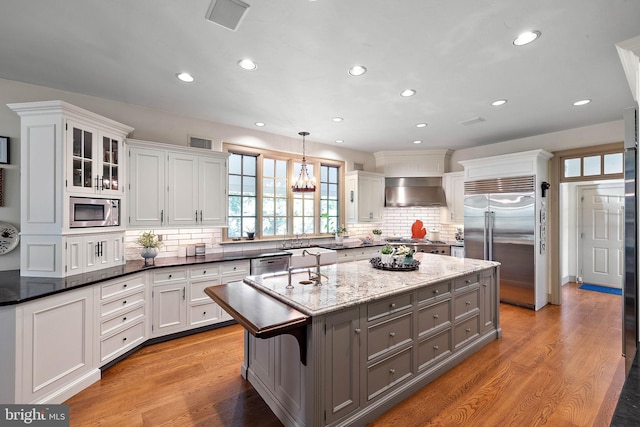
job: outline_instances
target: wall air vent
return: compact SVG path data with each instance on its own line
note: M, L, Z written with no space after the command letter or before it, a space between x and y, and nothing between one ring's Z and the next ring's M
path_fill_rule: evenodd
M486 121L487 120L481 117L475 117L471 119L470 119L460 122L460 124L464 126L468 126L472 125Z
M240 0L213 0L206 14L206 19L233 31L236 30L246 11L250 6L250 5Z
M189 146L192 147L206 149L212 150L212 141L211 139L201 138L202 137L189 136Z
M364 164L360 163L354 162L353 166L353 170L362 171L364 171Z

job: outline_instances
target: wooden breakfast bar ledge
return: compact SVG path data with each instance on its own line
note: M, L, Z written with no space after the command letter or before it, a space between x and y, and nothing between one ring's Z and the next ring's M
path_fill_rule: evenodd
M294 288L287 288L288 276L287 272L248 277L242 282L206 288L205 292L233 316L245 329L245 353L242 374L254 387L285 426L322 426L363 425L377 417L501 335L499 316L499 263L419 253L421 264L417 271L388 271L375 269L368 261L358 261L321 267L322 281L320 285L308 284L308 272L293 273L291 282Z

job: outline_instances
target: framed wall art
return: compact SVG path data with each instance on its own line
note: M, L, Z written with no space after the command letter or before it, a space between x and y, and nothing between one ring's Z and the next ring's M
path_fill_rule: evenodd
M10 160L9 155L9 138L7 137L0 136L0 164L9 164Z

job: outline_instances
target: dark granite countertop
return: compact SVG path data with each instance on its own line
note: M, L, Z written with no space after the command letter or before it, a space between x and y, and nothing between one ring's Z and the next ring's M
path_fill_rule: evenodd
M128 262L124 265L61 278L31 277L20 276L20 270L0 271L0 306L12 305L95 284L103 281L117 278L156 268L196 265L205 263L218 262L288 255L287 251L271 250L246 250L242 251L208 254L203 257L170 257L156 258L154 266L145 267L143 259Z

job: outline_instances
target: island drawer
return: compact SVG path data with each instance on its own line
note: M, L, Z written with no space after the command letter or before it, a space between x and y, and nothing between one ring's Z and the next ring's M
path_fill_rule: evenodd
M142 289L141 291L128 295L120 297L120 298L101 304L100 310L101 318L111 314L122 310L127 309L132 306L137 304L144 303L144 292Z
M142 275L138 275L122 280L112 281L101 285L101 299L106 299L111 297L117 295L133 290L144 287L144 281Z
M454 314L456 319L469 313L475 312L479 311L480 291L481 289L477 288L463 294L456 295L454 305Z
M104 339L101 343L100 353L102 362L114 355L121 353L126 349L134 346L145 340L144 329L144 322L141 321L128 328L108 338Z
M367 372L367 391L368 401L390 389L395 385L400 383L412 375L412 367L413 363L412 359L413 349L414 348L410 347L398 353L397 353L369 366Z
M469 343L479 336L479 316L474 316L454 326L454 346L456 349Z
M410 342L413 336L412 329L412 312L408 313L377 324L368 328L367 343L367 347L368 361L384 353Z
M187 270L184 268L170 268L168 269L162 269L153 272L153 284L161 284L187 280Z
M461 277L454 280L454 290L459 291L472 286L475 285L479 286L480 280L480 273L478 272Z
M392 297L376 302L368 304L368 320L372 321L412 307L412 294L408 293Z
M451 288L451 284L450 280L445 282L439 283L428 287L419 289L418 292L418 300L419 304L423 304L432 302L448 297L450 294Z
M237 274L242 273L249 276L250 265L249 261L242 260L240 261L235 261L225 262L221 264L220 269L220 274L225 275Z
M189 268L189 277L193 279L206 278L214 276L218 276L220 274L219 270L219 266L216 262L211 264L206 264L197 266L193 266Z
M422 370L432 365L440 359L449 355L452 349L451 342L451 329L449 328L443 331L420 342L417 347L418 370Z
M436 304L420 308L418 314L418 336L421 336L443 325L450 324L451 304L451 300L447 300Z
M101 335L107 334L124 325L127 325L132 323L139 319L143 318L145 314L144 305L140 305L135 307L107 320L101 321Z
M210 286L220 285L220 281L219 277L215 277L208 280L194 281L190 283L190 302L205 301L211 301L210 297L204 293L204 289Z

